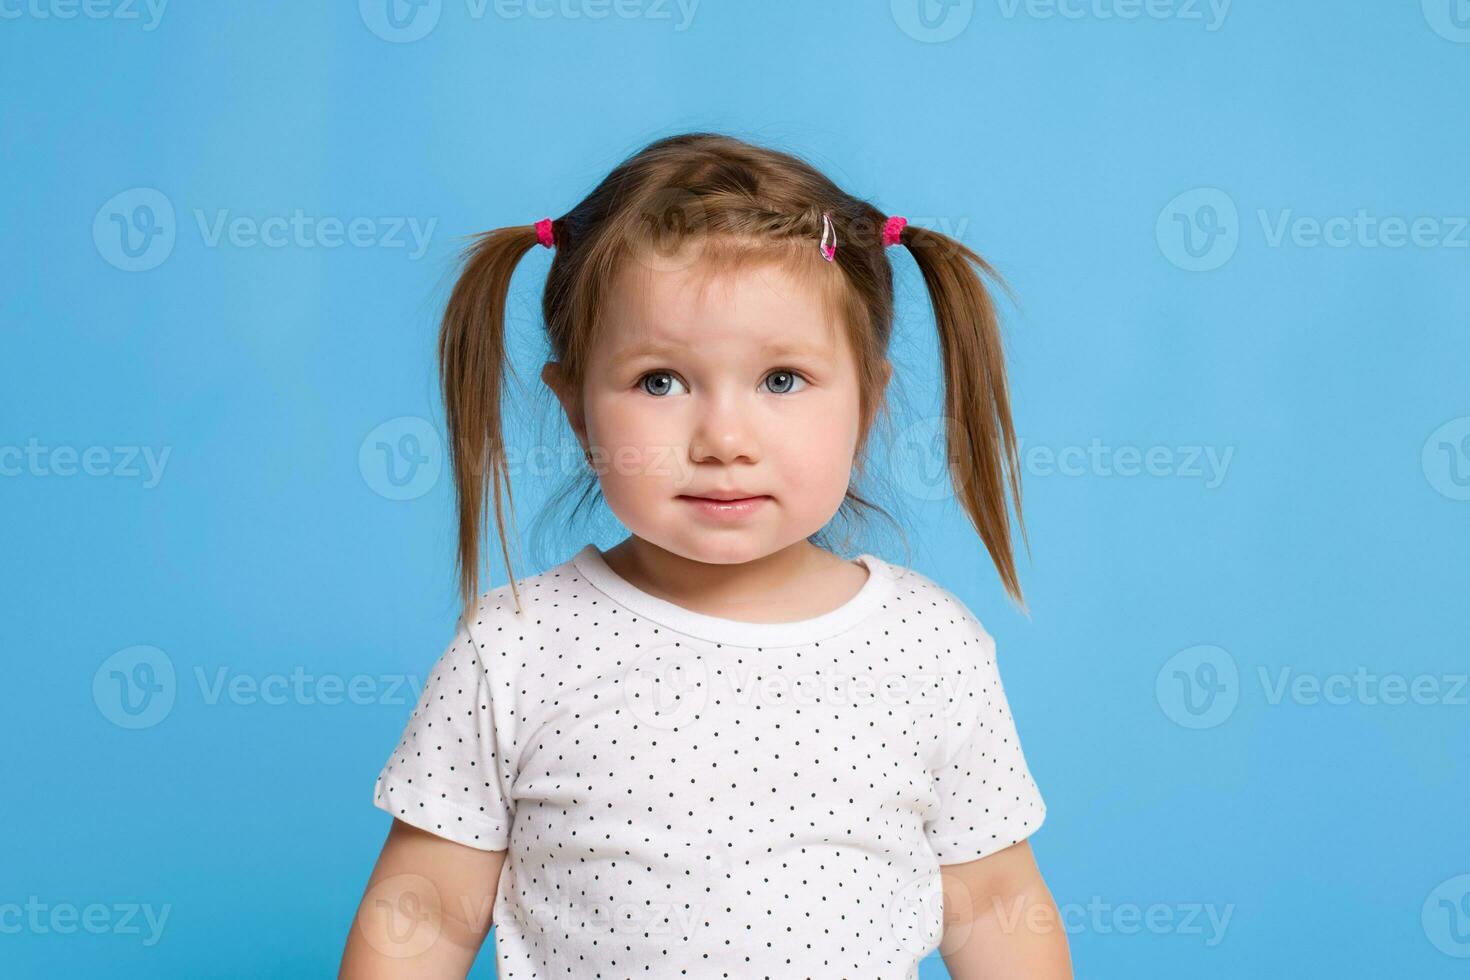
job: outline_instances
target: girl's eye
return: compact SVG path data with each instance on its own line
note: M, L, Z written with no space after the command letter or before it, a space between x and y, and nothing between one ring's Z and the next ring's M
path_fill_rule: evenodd
M687 389L677 377L668 371L654 371L643 376L639 381L639 387L647 393L656 397L662 397L675 392L673 389L676 384L687 394ZM808 382L797 373L787 370L778 370L767 374L768 389L777 394L788 394L802 389Z
M662 371L655 371L643 376L639 383L640 387L648 394L660 397L670 393L671 383L683 385L670 372Z
M797 385L807 385L806 380L794 372L786 370L776 370L767 375L767 380L774 380L774 384L770 386L774 393L781 394L791 393L796 390L802 390Z

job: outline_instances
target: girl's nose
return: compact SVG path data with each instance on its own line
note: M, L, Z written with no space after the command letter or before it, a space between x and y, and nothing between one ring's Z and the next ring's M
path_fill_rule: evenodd
M689 452L692 462L718 462L728 464L736 462L757 462L760 456L759 445L754 423L754 406L742 405L732 396L711 396L702 403L697 410L696 424L690 437Z

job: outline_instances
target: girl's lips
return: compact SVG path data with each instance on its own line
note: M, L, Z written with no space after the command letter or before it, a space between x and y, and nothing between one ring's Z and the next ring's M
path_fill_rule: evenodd
M723 500L685 495L681 495L677 498L690 504L698 514L710 519L728 522L741 520L755 513L773 498L768 495L755 496L730 500Z

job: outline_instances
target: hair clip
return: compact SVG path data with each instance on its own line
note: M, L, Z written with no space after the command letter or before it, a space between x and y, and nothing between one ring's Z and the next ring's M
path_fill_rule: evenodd
M836 246L836 234L829 213L823 211L823 233L819 248L824 258L829 262L834 261Z

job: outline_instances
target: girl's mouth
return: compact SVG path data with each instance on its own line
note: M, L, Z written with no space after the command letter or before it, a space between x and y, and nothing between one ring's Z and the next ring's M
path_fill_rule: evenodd
M718 521L738 521L755 513L773 498L768 495L763 495L727 500L685 495L680 495L678 499L687 503L701 516Z

